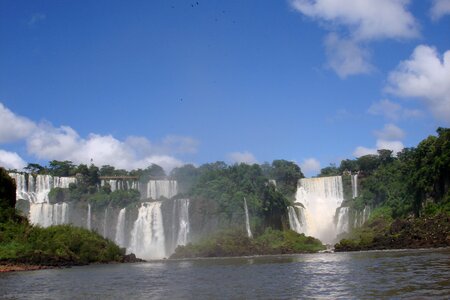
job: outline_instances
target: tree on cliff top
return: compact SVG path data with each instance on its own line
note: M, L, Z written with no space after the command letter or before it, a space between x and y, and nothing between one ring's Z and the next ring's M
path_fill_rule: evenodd
M0 224L14 217L15 213L16 195L16 184L14 180L10 177L4 168L0 167Z

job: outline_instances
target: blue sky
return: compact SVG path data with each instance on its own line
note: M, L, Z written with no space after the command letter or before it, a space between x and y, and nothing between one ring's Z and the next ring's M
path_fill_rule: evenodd
M377 148L399 149L415 145L438 127L450 125L450 0L381 0L209 1L0 1L0 164L9 168L21 168L25 163L67 159L79 163L109 164L129 169L157 163L169 169L184 163L200 164L220 160L230 162L263 162L281 158L296 161L308 175L315 175L320 168L344 159L375 152Z

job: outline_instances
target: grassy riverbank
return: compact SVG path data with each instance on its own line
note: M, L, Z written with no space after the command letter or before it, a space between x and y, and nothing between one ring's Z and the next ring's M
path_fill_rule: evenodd
M302 234L298 234L292 231L283 231L268 229L260 236L253 238L248 238L245 232L241 231L225 231L206 239L201 240L197 243L178 247L170 258L185 258L208 257L227 257L238 256L261 255L283 254L306 253L310 253L317 252L326 248L320 241L312 237L308 237Z

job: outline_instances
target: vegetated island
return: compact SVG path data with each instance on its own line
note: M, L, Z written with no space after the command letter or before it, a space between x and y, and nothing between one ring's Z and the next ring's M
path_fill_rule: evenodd
M197 243L193 244L191 243L184 246L178 246L170 258L172 259L210 257L230 257L241 256L264 255L290 254L309 253L313 253L327 249L318 239L303 234L299 234L291 230L280 231L268 228L260 235L254 238L249 238L244 231L234 230L221 232L216 234L211 237L203 239Z
M111 241L104 238L98 234L89 230L68 225L61 225L44 228L31 225L25 217L19 215L15 210L16 198L16 188L15 183L4 169L0 167L0 272L32 270L55 267L63 267L96 263L113 263L141 261L132 254L125 256L125 250L120 248Z

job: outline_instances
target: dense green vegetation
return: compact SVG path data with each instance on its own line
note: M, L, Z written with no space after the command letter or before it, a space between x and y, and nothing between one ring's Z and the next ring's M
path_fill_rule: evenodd
M335 251L354 251L380 249L423 248L434 247L446 247L450 246L450 215L442 213L430 216L391 219L391 213L385 207L380 210L376 210L374 215L363 227L354 229L348 236L335 245Z
M281 231L268 228L264 233L253 239L247 237L243 231L236 230L220 232L211 237L202 240L195 244L189 244L185 246L179 246L175 251L171 258L217 257L256 255L287 254L302 253L311 253L326 249L320 241L312 237L308 237L303 234L298 234L291 230Z
M366 205L375 209L369 221L362 228L356 229L335 246L337 250L353 250L450 246L450 222L450 129L439 128L436 136L430 136L421 142L416 147L406 148L395 155L390 150L380 150L377 155L367 155L354 160L344 160L339 167L331 166L322 171L321 175L328 174L332 171L338 173L348 171L360 173L360 196L346 203L357 210L362 210Z
M392 218L406 217L412 215L417 217L425 214L450 213L450 129L439 128L436 136L430 136L424 140L416 147L406 148L395 155L389 150L379 150L377 155L367 155L354 160L342 160L340 167L331 166L323 169L320 175L328 175L333 172L341 174L347 171L360 173L360 196L356 198L353 204L355 208L360 209L367 205L374 208L383 207L389 209Z
M103 262L122 261L124 257L123 249L121 249L111 241L105 239L96 233L83 229L73 227L69 225L52 226L48 228L43 228L29 224L27 219L16 214L14 207L16 202L15 185L14 181L10 178L4 169L0 167L0 263L21 263L47 265L63 265L86 264L96 262Z
M189 195L192 199L203 202L204 207L214 206L216 211L210 211L213 215L218 213L220 218L227 220L232 220L234 215L238 212L240 220L244 220L243 215L244 196L246 198L248 207L250 212L256 225L266 226L281 229L283 221L282 218L285 214L289 201L282 193L277 190L275 186L269 183L269 178L265 176L261 167L257 164L251 165L244 164L229 166L223 163L218 162L213 164L203 165L197 180L193 185L189 193Z

